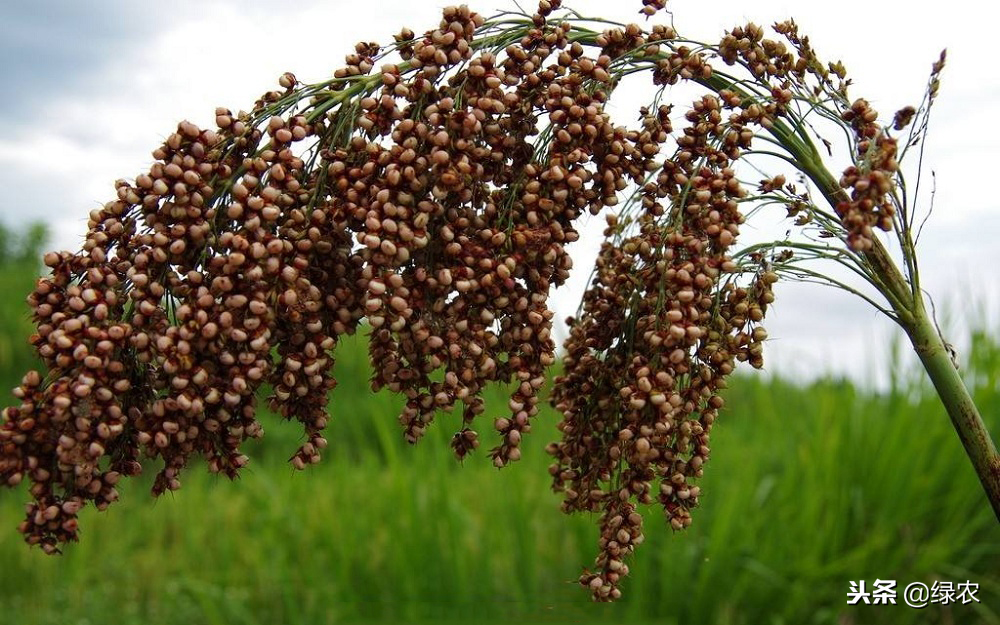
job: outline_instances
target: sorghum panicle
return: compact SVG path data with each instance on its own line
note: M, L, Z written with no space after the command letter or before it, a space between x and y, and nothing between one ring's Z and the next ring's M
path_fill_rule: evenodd
M551 444L553 486L563 496L563 510L599 512L601 532L595 568L579 578L598 601L618 598L628 556L643 539L640 505L658 503L672 529L689 526L727 378L739 360L762 367L763 320L777 276L758 253L752 266L733 260L747 194L735 170L757 132L779 130L795 97L816 85L847 98L841 68L822 66L792 21L774 26L787 43L770 41L754 23L728 31L717 46L690 47L666 24L587 31L557 17L560 0L544 0L519 28L494 25L466 7L447 7L438 26L420 35L404 28L389 46L360 41L331 80L307 86L289 72L247 112L216 109L214 130L183 121L156 151L150 171L116 184L117 198L92 213L83 249L45 256L49 271L29 299L38 332L31 339L48 371L27 373L0 428L0 478L10 487L28 479L32 498L21 533L50 553L77 537L77 511L89 501L103 509L117 499L117 480L140 473L142 457L162 460L153 494L180 488L180 473L194 454L204 456L210 470L234 478L248 461L241 443L264 433L255 417L260 387L271 386L270 408L303 426L307 438L289 459L298 470L321 460L336 346L341 336L368 329L373 390L388 389L407 400L399 418L407 441L417 442L438 412L462 407L463 422L451 445L459 459L480 447L475 418L486 411L482 390L491 383L511 384L508 406L492 420L499 439L488 453L498 468L519 458L555 354L549 294L568 279L579 216L618 206L621 193L632 190L632 202L612 215L580 316L570 320L563 365L550 399L562 415L560 441ZM840 182L850 193L837 208L851 248L864 249L874 227L891 227L896 146L861 99L841 115L856 133L857 160ZM646 70L656 87L690 80L714 89L685 111L682 131L675 134L673 108L658 103L641 109L637 129L614 125L605 104L626 71ZM713 59L747 70L766 93L718 87ZM783 189L783 175L762 182L762 193ZM652 17L666 2L644 0L642 13Z

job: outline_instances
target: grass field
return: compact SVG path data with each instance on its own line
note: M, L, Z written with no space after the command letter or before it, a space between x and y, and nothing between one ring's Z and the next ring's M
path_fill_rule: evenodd
M82 516L83 540L52 559L26 547L15 530L27 494L22 490L0 492L0 624L292 624L425 622L758 624L971 623L1000 624L1000 530L946 416L914 372L901 372L890 391L877 396L832 379L802 386L751 376L732 381L727 410L713 435L713 456L702 484L704 495L690 531L673 535L654 511L647 516L647 540L635 557L623 601L613 606L593 604L573 580L595 554L596 519L564 516L549 488L544 445L554 438L556 417L548 410L525 443L523 461L498 472L481 453L458 465L446 445L458 419L444 415L417 448L402 443L396 420L398 398L370 393L363 336L339 348L338 387L331 402L330 449L321 465L297 474L285 462L300 440L296 426L265 416L266 439L250 448L251 464L238 483L216 478L192 465L179 492L154 501L148 495L148 476L124 487L121 502L102 514L89 509ZM980 585L978 604L926 607L845 605L849 580L897 579L900 589L910 582L973 581ZM8 389L29 363L23 344L27 329L20 294L31 288L31 270L9 266L0 271L0 290L19 294L0 305L0 379ZM1000 347L985 334L977 337L965 368L992 432L1000 432ZM499 390L487 403L500 411L506 403Z

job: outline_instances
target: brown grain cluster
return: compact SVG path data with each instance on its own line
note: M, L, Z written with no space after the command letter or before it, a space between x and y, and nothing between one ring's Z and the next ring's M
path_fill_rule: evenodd
M895 209L891 196L896 187L895 180L899 168L896 160L897 144L895 139L888 136L877 122L878 115L865 99L858 99L840 117L850 125L856 136L856 148L855 163L845 170L839 184L849 192L849 198L837 203L836 210L848 232L848 242L853 250L863 251L871 248L874 235L873 228L888 231L892 229ZM898 117L895 125L905 125Z
M420 35L404 28L388 47L361 41L330 81L304 86L289 72L246 113L217 108L214 130L183 121L156 151L150 171L116 184L117 198L92 213L83 249L46 255L49 271L29 299L37 329L32 340L48 371L26 375L0 425L0 478L10 487L27 480L33 500L20 531L49 553L77 537L77 513L88 501L102 509L117 499L116 482L141 471L143 458L160 462L153 494L180 488L180 473L194 456L204 457L210 470L235 478L248 461L241 443L263 434L255 415L260 390L270 387L269 407L303 426L307 439L289 458L297 470L318 462L324 448L335 348L340 338L363 327L369 338L373 390L387 389L406 398L400 421L406 440L416 443L438 413L460 408L464 421L451 442L459 459L481 446L475 418L487 410L481 395L488 384L507 384L511 392L506 408L489 407L496 439L488 455L497 468L519 459L556 354L552 333L551 291L568 280L580 216L614 207L580 316L570 320L563 365L550 399L562 415L551 474L565 511L598 512L601 532L596 566L579 579L599 601L618 598L628 556L643 539L641 505L658 504L674 530L689 526L727 378L739 361L762 367L763 321L777 276L761 253L741 258L733 252L749 197L736 172L758 132L780 133L807 81L834 90L838 67L823 68L792 22L776 25L785 42L769 41L754 23L728 31L717 46L689 47L668 26L632 24L595 33L558 18L559 0L544 0L518 27L493 23L464 6L446 8L437 27ZM890 190L896 148L861 99L842 118L856 130L859 161L841 180L851 199L838 208L851 246L860 249L873 228L891 224ZM623 74L644 70L655 87L690 81L711 89L679 117L658 100L641 109L635 129L613 124L605 106ZM712 62L745 67L759 88L721 87ZM781 192L786 178L777 175L760 186L762 193ZM643 14L654 15L666 3L645 0Z
M359 43L325 90L302 85L289 72L245 114L218 108L213 131L184 121L154 154L155 165L134 180L117 182L117 199L92 213L83 249L45 257L52 274L40 281L30 301L38 330L32 340L49 371L26 376L0 430L0 477L12 486L27 478L35 501L21 530L49 552L77 536L76 512L88 500L103 508L117 497L115 482L140 471L142 457L162 460L153 493L180 488L180 473L194 454L204 456L210 470L235 477L248 460L240 451L243 440L263 434L255 416L258 391L267 383L271 408L303 424L308 438L290 460L299 469L320 459L337 339L364 323L369 329L374 389L387 388L408 400L400 418L407 439L416 442L437 412L463 406L465 426L452 440L459 458L480 445L471 423L484 409L481 392L489 383L513 383L507 414L493 421L500 438L489 454L498 467L517 459L554 355L548 292L566 280L572 262L564 247L578 238L572 222L582 213L612 205L626 185L641 181L651 161L623 128L613 126L603 108L612 84L609 65L633 45L638 26L625 38L612 33L594 58L568 39L569 25L545 20L559 2L543 2L524 35L498 50L474 51L474 39L485 20L464 6L446 8L439 26L419 37L405 30L395 39L401 62L385 64L368 79L383 52L376 43Z
M744 127L745 113L736 111L724 122L724 104L714 96L706 96L694 103L674 156L666 160L655 180L643 187L644 213L638 218L640 233L605 243L598 258L592 286L584 295L582 316L570 321L563 374L556 378L552 401L564 417L558 426L564 438L548 448L557 461L551 468L555 489L564 494L563 510L600 512L601 537L595 571L586 571L579 581L592 590L595 600L612 600L620 597L619 582L629 570L624 558L643 540L641 516L635 506L659 502L671 527L678 531L691 524L690 510L698 504L700 489L694 483L709 455L709 433L723 403L720 392L738 360L762 367L761 351L766 332L758 325L773 298L770 287L777 275L761 271L747 289L736 285L734 274L740 269L726 253L736 240L743 219L738 203L746 194L729 164L739 156L739 129ZM660 143L670 130L665 109L647 118L646 126ZM612 237L622 226L611 217L607 234Z

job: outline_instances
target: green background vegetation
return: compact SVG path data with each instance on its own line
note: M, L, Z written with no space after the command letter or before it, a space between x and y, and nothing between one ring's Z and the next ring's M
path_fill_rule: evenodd
M948 419L917 371L896 371L892 388L878 395L836 379L800 385L753 375L732 380L727 409L713 436L713 455L702 484L704 496L691 530L672 535L656 511L647 512L647 539L634 558L623 601L615 605L593 605L574 579L595 554L596 518L563 516L550 489L544 445L555 437L556 414L546 409L525 444L523 461L502 471L494 470L483 452L457 464L446 444L459 418L443 415L418 447L405 445L396 422L400 400L388 394L371 395L364 337L353 337L338 349L339 385L331 399L330 447L321 464L298 474L286 462L301 438L297 427L264 413L265 439L248 446L252 463L236 483L207 474L200 462L183 476L184 488L153 502L148 493L151 473L122 487L122 501L103 514L88 508L82 515L83 540L56 558L24 546L15 530L27 497L24 489L0 492L0 624L295 624L432 622L768 624L1000 623L1000 529ZM33 361L25 339L31 331L23 298L34 284L41 230L16 236L0 229L0 383L9 390ZM931 583L935 580L979 582L979 604L913 609L903 606L846 606L849 579ZM1000 432L1000 342L981 332L962 366L992 432ZM500 388L487 397L488 407L501 412L507 403ZM493 443L484 421L484 446Z

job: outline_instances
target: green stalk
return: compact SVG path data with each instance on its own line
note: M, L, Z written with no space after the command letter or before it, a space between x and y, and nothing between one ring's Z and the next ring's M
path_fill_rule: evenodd
M878 239L874 239L872 248L861 255L869 271L896 314L896 321L906 333L948 414L980 481L995 514L1000 522L1000 455L967 388L961 378L940 335L926 310L921 291L912 289L884 246ZM780 121L775 123L772 133L799 163L800 170L815 182L832 208L845 197L845 193L816 153L806 153L805 147L787 132L787 127Z
M964 384L945 344L925 310L921 297L916 297L914 313L910 319L902 323L914 349L930 378L974 467L998 520L1000 520L1000 456L971 396Z
M941 336L927 312L921 291L909 288L907 281L881 242L875 238L872 249L863 253L863 257L879 283L885 287L881 290L897 315L897 321L907 335L946 410L981 483L998 521L1000 521L1000 455L970 394L955 366ZM831 205L835 206L844 192L827 169L816 160L808 159L799 162L811 170L806 173L818 183Z

